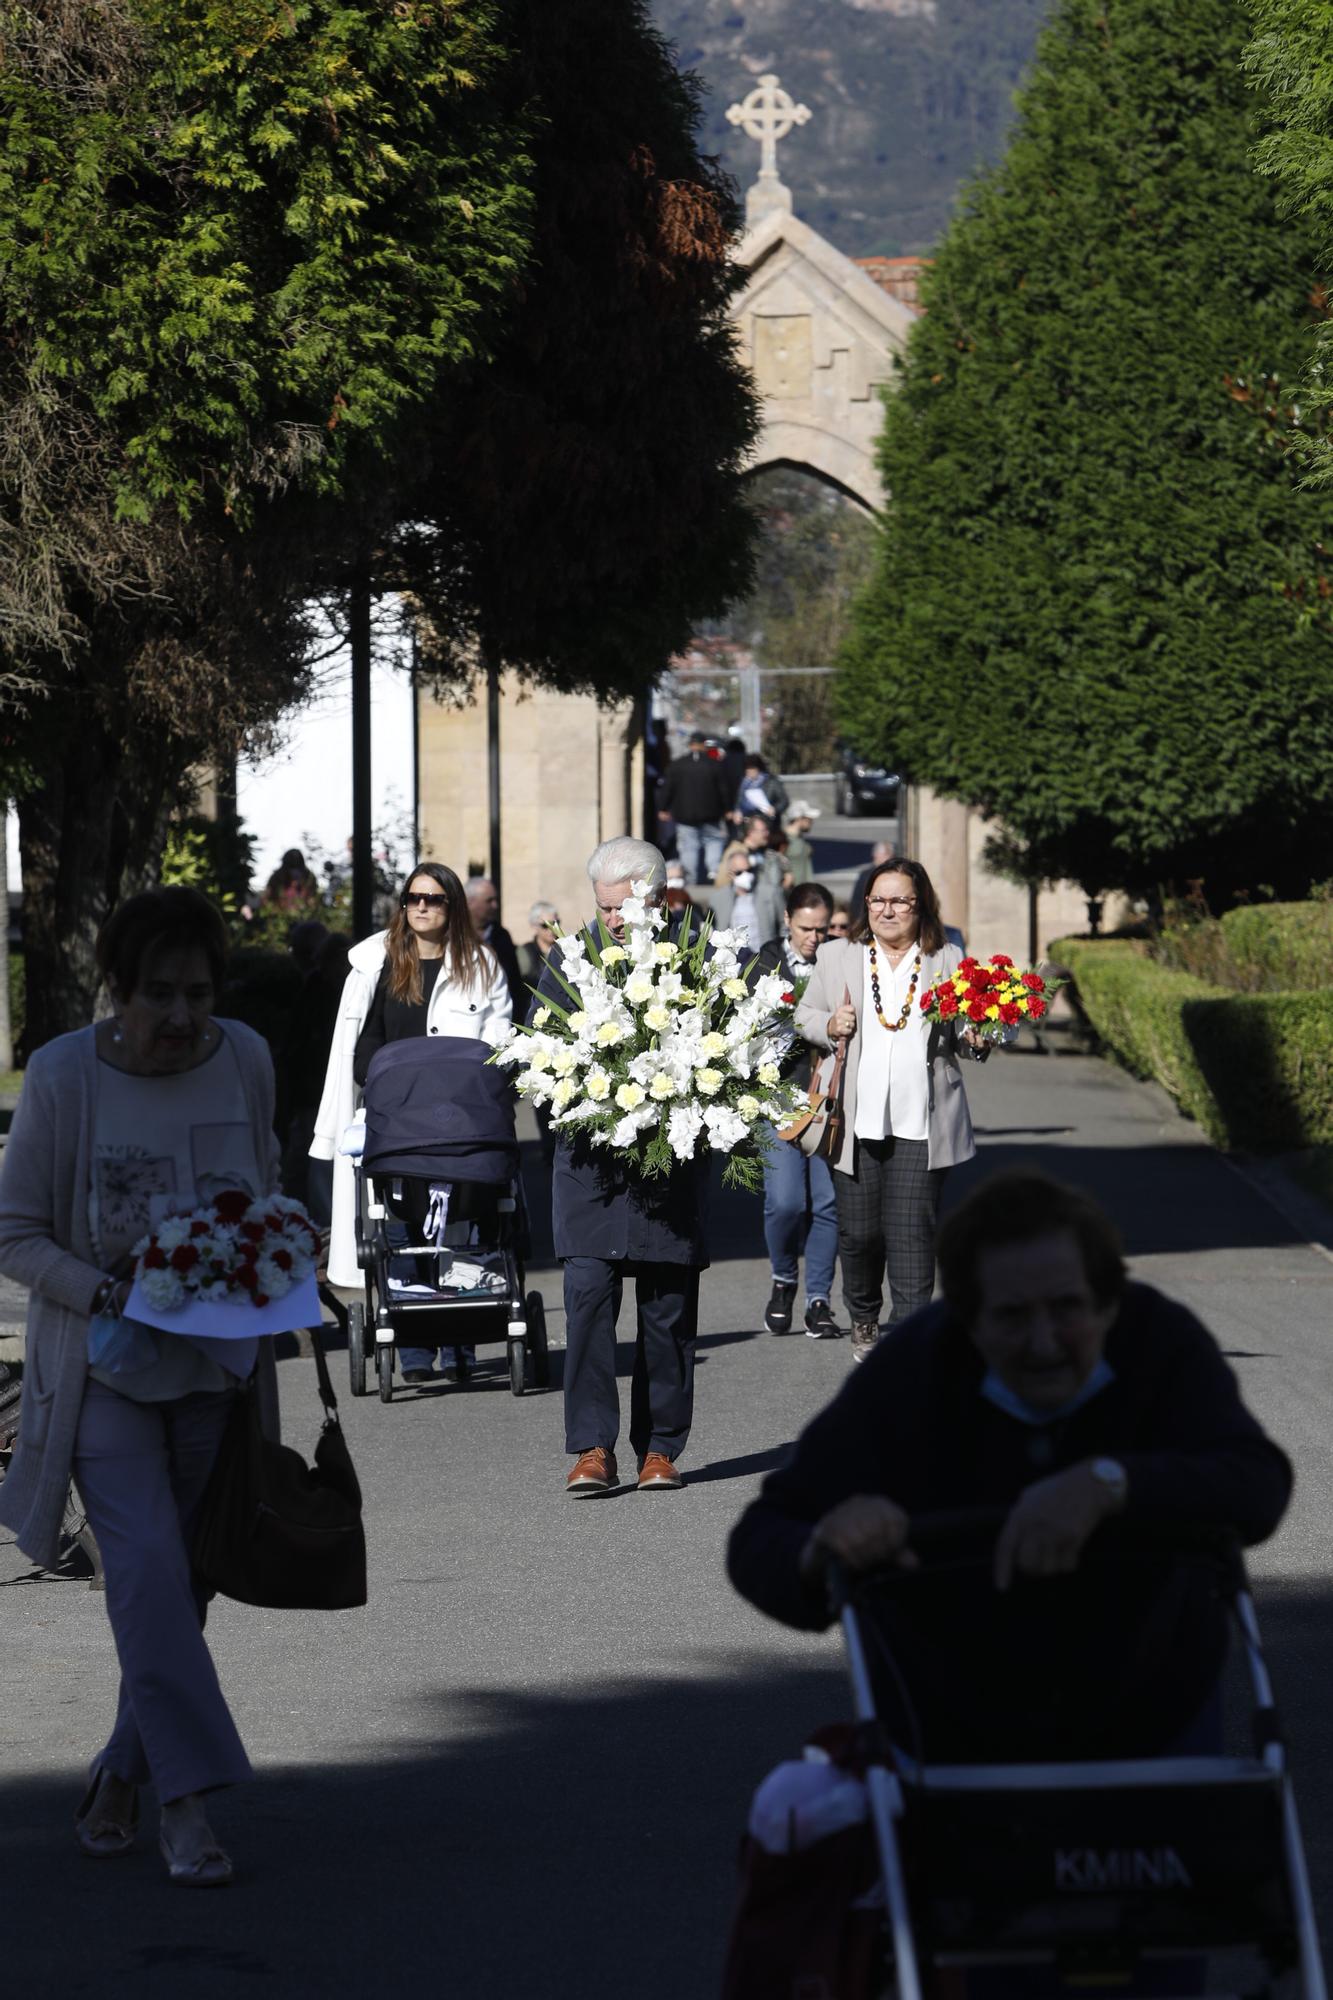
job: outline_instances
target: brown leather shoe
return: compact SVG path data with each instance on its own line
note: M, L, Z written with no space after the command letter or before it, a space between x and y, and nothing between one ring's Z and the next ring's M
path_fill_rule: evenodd
M681 1488L684 1480L672 1461L663 1453L648 1453L642 1462L637 1483L638 1490L669 1490Z
M607 1492L618 1483L617 1467L614 1453L604 1447L594 1447L581 1453L567 1476L566 1491L576 1496L590 1496Z

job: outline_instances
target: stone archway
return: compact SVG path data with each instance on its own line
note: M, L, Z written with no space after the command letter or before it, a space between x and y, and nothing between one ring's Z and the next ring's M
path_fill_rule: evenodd
M755 473L780 465L811 473L872 514L885 502L876 456L884 399L918 313L919 258L849 258L798 217L777 169L777 143L811 116L783 90L776 75L766 74L726 115L761 145L760 171L746 198L746 232L736 250L745 278L731 309L737 339L761 395L762 427L749 467ZM1083 928L1085 899L1070 884L1041 892L1034 921L1026 889L994 874L985 864L984 848L992 827L970 808L914 784L908 788L903 843L930 871L949 921L960 926L973 950L1038 951L1061 932Z

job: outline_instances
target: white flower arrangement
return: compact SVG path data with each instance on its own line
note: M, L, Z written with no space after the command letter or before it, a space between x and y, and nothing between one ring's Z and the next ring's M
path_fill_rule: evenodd
M689 910L678 939L667 938L667 915L650 904L648 884L636 881L624 906L625 933L617 943L605 929L561 937L559 978L565 1002L547 1001L535 1011L531 1027L516 1027L491 1060L517 1069L516 1088L527 1100L549 1109L551 1126L584 1132L590 1144L630 1156L638 1171L651 1177L710 1152L725 1156L724 1184L759 1188L761 1127L790 1121L807 1098L781 1076L781 1057L790 1040L793 994L783 972L764 973L752 984L743 975L739 952L746 940L740 931L714 930L709 919L692 936Z
M135 1248L137 1280L145 1299L157 1311L169 1313L195 1303L240 1304L248 1301L261 1309L284 1296L314 1273L320 1246L320 1234L299 1202L277 1195L254 1201L245 1191L227 1190L193 1213L165 1217Z

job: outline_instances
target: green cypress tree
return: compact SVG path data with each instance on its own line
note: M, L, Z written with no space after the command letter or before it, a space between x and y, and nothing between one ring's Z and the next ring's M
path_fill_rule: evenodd
M1063 0L1042 40L1005 161L973 190L943 244L896 391L889 392L880 463L889 494L879 564L844 661L842 704L847 730L921 781L1004 820L1010 861L1030 877L1072 876L1091 892L1201 877L1215 898L1266 883L1291 890L1328 871L1326 838L1333 827L1333 709L1321 558L1329 505L1300 487L1285 439L1284 385L1297 378L1316 308L1310 233L1275 217L1271 186L1252 169L1259 105L1240 68L1250 20L1234 0ZM1316 612L1297 619L1287 599L1300 592Z

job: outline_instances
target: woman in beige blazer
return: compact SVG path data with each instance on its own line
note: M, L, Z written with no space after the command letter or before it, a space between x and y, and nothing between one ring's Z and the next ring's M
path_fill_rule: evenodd
M886 1269L891 1297L890 1327L930 1300L934 1284L936 1223L942 1182L947 1169L974 1156L975 1148L959 1061L961 1051L983 1060L989 1049L974 1030L925 1021L919 1000L931 985L955 971L962 954L944 938L937 896L923 866L892 856L878 867L867 885L865 910L848 939L832 939L819 950L813 974L797 1009L797 1022L807 1041L827 1051L846 1040L845 1135L834 1168L844 1292L852 1324L853 1359L861 1360L877 1341ZM823 1065L822 1082L828 1084L832 1054Z

